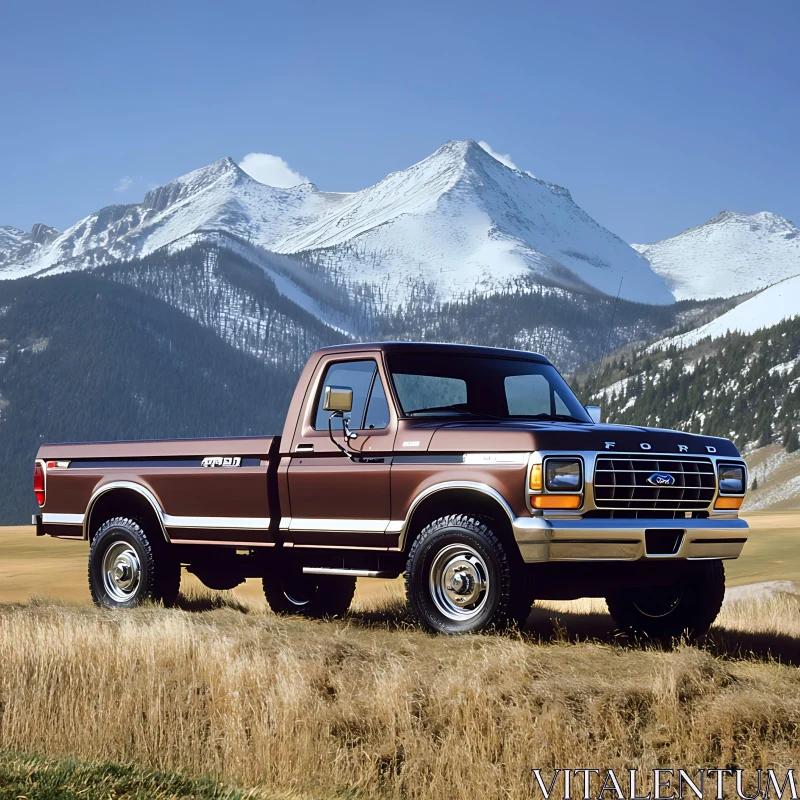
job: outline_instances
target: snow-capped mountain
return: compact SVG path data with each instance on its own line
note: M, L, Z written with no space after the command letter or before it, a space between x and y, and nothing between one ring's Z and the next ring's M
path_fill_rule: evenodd
M276 247L281 253L316 253L320 264L345 270L357 280L378 282L399 289L418 279L434 284L442 295L454 295L473 288L490 289L522 275L533 274L571 288L590 287L615 295L623 278L622 297L649 303L669 303L674 299L665 284L631 248L592 219L574 203L567 190L505 166L472 141L452 141L415 166L388 176L377 185L341 199L316 221L284 239Z
M22 248L14 228L0 244L0 251L9 253L0 263L0 279L87 268L149 254L163 247L182 247L208 236L216 239L228 233L266 250L287 255L300 254L347 285L363 284L378 286L395 303L406 301L413 286L423 283L445 300L476 288L488 292L522 276L571 288L591 288L615 295L621 278L623 298L662 305L674 299L666 283L639 254L576 206L567 190L505 166L472 141L450 142L421 162L357 193L347 194L323 192L310 183L282 190L256 182L228 157L148 192L141 204L110 206L90 215L61 234Z
M253 180L228 157L148 192L140 204L108 206L80 221L55 238L9 263L0 272L0 277L11 278L27 275L68 271L146 255L162 247L174 244L190 234L223 231L268 246L291 230L315 202L324 203L325 195L308 184L288 190L266 186Z
M800 230L789 220L766 211L750 215L723 211L708 222L662 241L645 245L631 245L649 260L655 272L664 277L678 300L733 296L755 291L800 273Z

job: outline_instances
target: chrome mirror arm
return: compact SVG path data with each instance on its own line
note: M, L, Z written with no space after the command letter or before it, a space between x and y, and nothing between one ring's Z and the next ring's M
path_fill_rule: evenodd
M349 441L357 439L359 435L358 433L350 430L349 425L349 419L343 415L343 429L346 440Z
M345 441L347 442L358 437L357 433L350 431L347 422L342 411L334 411L330 416L328 420L328 426L329 436L333 444L344 454L352 460L358 457L358 454L352 451L344 445L337 441L333 433L332 424L333 418L341 418Z

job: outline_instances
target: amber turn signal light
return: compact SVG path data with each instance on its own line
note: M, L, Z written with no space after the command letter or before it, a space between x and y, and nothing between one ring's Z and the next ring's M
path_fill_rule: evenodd
M531 497L531 503L534 509L576 509L581 506L582 498L580 495L540 495Z
M714 508L718 510L739 510L743 502L744 497L718 497L716 502Z
M541 491L543 487L542 468L542 464L534 464L531 468L529 483L530 489L534 491Z

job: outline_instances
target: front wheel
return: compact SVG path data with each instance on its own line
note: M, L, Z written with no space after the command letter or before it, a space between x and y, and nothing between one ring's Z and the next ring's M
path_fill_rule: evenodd
M138 522L128 518L116 517L105 522L94 535L90 549L88 575L91 594L95 604L112 608L130 608L138 606L149 600L169 606L174 604L177 599L180 583L180 564L169 550L169 545L154 535L147 533Z
M408 602L420 622L431 631L453 634L474 632L489 628L524 623L533 602L530 583L526 579L521 565L512 560L501 541L483 521L464 515L452 515L435 520L422 531L411 547L404 576Z
M725 578L723 562L716 560L687 563L680 578L668 585L644 589L626 590L615 593L606 598L609 611L619 627L654 639L667 640L684 636L693 639L703 636L708 630L720 611L725 591Z

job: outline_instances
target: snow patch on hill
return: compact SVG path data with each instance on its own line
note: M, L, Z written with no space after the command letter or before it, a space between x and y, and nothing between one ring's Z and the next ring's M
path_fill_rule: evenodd
M744 506L745 512L769 509L779 504L783 506L800 503L800 452L790 453L772 446L762 452L756 451L748 456L750 485L757 481L758 489L748 494ZM753 463L753 455L758 455L757 463Z
M684 334L660 340L647 349L651 352L674 346L681 348L687 348L706 338L719 338L733 331L749 334L761 329L773 326L785 319L800 315L800 275L781 282L764 290L708 323Z

